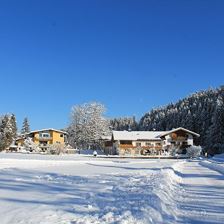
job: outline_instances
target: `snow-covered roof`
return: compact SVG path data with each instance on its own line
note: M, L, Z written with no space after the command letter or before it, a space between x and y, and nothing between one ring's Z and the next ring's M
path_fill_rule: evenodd
M111 135L106 135L108 136L101 136L101 138L99 139L104 140L109 140L107 141L111 140Z
M184 131L190 134L194 135L198 137L200 137L200 135L187 129L181 127L174 129L163 134L162 133L160 137L165 136L178 131Z
M61 133L67 134L67 132L56 129L50 128L48 129L43 129L31 131L29 134L34 133L48 131L53 131Z
M113 137L115 141L118 140L135 140L133 141L142 140L161 140L160 137L160 135L167 133L163 131L113 131Z
M174 132L179 131L181 130L193 135L200 137L200 135L187 129L180 127L169 131L113 131L113 137L115 141L124 140L130 140L134 141L141 140L161 140L161 137L168 135Z

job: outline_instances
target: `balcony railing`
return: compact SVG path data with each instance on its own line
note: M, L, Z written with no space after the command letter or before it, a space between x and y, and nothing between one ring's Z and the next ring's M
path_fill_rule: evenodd
M152 146L154 145L150 146L134 146L130 144L121 144L120 143L119 148L124 149L146 149L144 150L151 149L156 149L161 150L162 148L162 146Z
M123 149L128 148L137 148L135 147L131 144L120 144L119 147L121 148L125 148Z
M42 141L49 141L53 140L53 137L42 137L38 136L40 137L36 137L37 140Z

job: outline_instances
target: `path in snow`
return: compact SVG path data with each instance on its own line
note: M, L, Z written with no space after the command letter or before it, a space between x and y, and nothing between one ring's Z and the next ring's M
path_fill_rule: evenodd
M182 177L182 182L181 186L182 192L181 198L177 196L177 203L179 204L180 214L180 219L184 223L219 223L224 223L224 175L213 170L202 166L199 161L193 161L191 162L187 162L182 165L176 173Z

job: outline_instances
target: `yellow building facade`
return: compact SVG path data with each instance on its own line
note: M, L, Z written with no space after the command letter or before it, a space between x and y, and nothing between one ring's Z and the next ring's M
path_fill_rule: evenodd
M23 146L25 138L31 138L35 144L36 144L44 151L51 145L55 144L66 145L67 141L67 133L63 131L55 129L43 129L41 130L36 130L29 133L22 137L17 139L16 141L16 145L21 146Z

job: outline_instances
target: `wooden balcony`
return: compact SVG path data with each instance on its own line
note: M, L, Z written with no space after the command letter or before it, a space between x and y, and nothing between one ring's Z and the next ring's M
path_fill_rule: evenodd
M121 144L120 143L119 148L124 149L142 149L147 150L154 149L161 150L162 148L162 146L134 146L131 144Z
M119 147L120 148L126 149L129 148L137 148L135 147L131 144L120 144Z
M162 149L162 146L143 146L140 148L148 150L149 149L158 149L158 150Z
M162 146L155 146L154 149L162 150Z
M36 137L36 140L41 141L49 141L53 140L53 137Z

